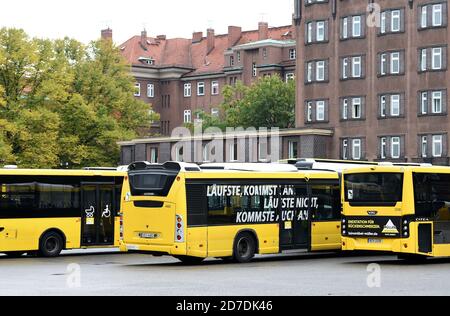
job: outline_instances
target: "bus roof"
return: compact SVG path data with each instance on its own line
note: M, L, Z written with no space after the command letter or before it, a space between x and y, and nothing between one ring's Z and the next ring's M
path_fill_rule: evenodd
M450 173L450 167L446 166L434 166L426 164L421 165L419 164L398 164L394 165L386 165L370 166L350 169L343 172L346 174L352 174L372 172L382 173L383 172L394 172L401 173L409 171L416 172L421 173L419 172L426 173L435 173L437 172Z
M110 170L78 170L56 169L4 169L0 168L0 175L7 175L11 176L12 175L24 176L28 175L35 176L109 176L109 177L113 176L115 177L126 176L126 172Z
M200 172L188 172L184 174L187 179L339 179L339 176L337 172L325 171L308 171L286 172L269 171L261 172L253 172L233 170L207 170Z

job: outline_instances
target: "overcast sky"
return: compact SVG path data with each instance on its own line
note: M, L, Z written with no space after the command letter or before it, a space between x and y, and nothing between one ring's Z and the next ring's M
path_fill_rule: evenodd
M244 30L257 29L257 23L262 20L268 22L270 26L290 25L294 0L190 0L77 0L2 0L0 12L0 27L9 27L22 28L32 37L57 38L68 36L86 43L99 37L100 30L109 26L113 29L115 42L119 44L134 35L138 35L145 26L150 36L165 34L170 38L177 37L191 38L193 31L205 31L209 27L215 28L217 34L227 33L227 25L242 26Z

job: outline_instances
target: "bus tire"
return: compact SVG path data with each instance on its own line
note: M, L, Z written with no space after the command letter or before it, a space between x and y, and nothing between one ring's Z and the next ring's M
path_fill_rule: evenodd
M197 265L203 262L204 260L204 258L197 257L185 256L176 256L175 258L182 262L183 264L188 265Z
M59 256L64 247L63 242L64 244L64 240L62 236L58 233L54 231L51 231L46 233L41 237L39 247L39 255L42 257L55 257Z
M256 241L253 235L247 232L242 233L238 234L235 240L233 250L233 258L235 262L240 263L247 263L251 261L254 257L256 252Z
M16 252L6 252L5 255L10 258L19 258L23 256L26 252L14 251Z

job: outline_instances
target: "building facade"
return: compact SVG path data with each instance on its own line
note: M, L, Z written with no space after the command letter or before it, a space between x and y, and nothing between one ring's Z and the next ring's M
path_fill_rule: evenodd
M449 165L448 132L450 127L447 92L450 86L448 66L448 45L449 41L448 20L448 1L442 0L295 0L294 18L297 38L297 99L296 124L298 128L332 129L335 133L328 139L327 154L328 158L404 162L422 162Z

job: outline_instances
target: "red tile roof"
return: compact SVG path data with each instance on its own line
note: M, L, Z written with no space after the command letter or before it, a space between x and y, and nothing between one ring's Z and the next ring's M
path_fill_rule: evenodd
M179 38L171 39L160 39L148 37L143 48L141 41L141 36L134 36L120 46L123 56L127 59L129 63L135 66L142 66L152 68L177 67L192 68L193 72L189 75L196 75L206 73L215 73L222 72L225 64L224 52L228 49L228 34L215 36L215 45L213 50L207 55L207 38L203 37L201 41L197 43L192 43L192 39L183 39ZM293 29L291 25L288 26L269 28L269 38L277 40L293 39L292 33ZM235 45L239 45L258 41L258 30L244 31L240 39ZM155 60L155 65L147 65L138 59L143 57Z

